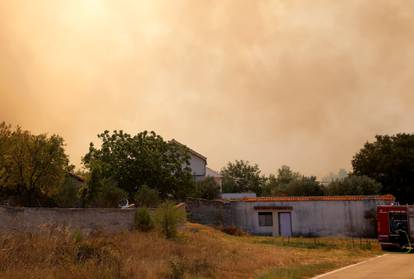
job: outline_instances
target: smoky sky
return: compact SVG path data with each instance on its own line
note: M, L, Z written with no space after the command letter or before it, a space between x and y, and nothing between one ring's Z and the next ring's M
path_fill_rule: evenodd
M258 163L264 173L275 172L283 163L305 174L323 175L343 167L349 170L352 157L366 141L372 141L376 134L390 134L413 131L414 106L414 1L371 1L217 0L164 0L139 1L59 0L1 0L0 5L0 120L39 133L59 134L64 137L71 161L79 166L81 156L87 152L89 141L96 141L96 135L104 130L122 129L130 133L137 133L143 130L154 130L166 139L174 138L208 157L209 167L220 169L229 161L243 159Z

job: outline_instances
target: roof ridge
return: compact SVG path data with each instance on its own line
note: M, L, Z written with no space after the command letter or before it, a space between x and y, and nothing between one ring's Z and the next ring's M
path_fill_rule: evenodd
M208 158L203 155L197 152L186 145L181 143L173 138L173 139L169 141L172 142L173 142L182 146L186 147L189 151L189 152L198 157L206 161L207 159Z

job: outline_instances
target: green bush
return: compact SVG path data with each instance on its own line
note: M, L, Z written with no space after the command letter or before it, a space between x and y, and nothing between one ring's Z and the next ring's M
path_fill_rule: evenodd
M118 187L116 183L109 179L104 179L100 181L100 186L97 193L95 197L92 201L92 206L97 207L118 207L119 203L123 200L127 199L128 195L127 192L122 189Z
M186 213L181 209L177 208L175 204L167 201L162 204L158 208L155 213L155 223L157 227L163 234L167 238L172 238L176 236L177 230L177 226L185 222Z
M80 181L70 175L66 175L64 182L55 195L52 197L57 206L58 207L69 208L80 207L81 203L80 190L82 186L83 182Z
M146 185L141 185L134 197L136 205L136 206L143 207L157 207L160 201L160 199L159 194L157 190L153 189Z
M213 177L208 177L203 180L196 183L194 197L199 198L205 199L212 200L219 198L220 192L220 187L214 179Z
M135 229L146 232L147 231L151 230L154 226L149 210L146 208L140 208L136 210L134 218L134 225Z

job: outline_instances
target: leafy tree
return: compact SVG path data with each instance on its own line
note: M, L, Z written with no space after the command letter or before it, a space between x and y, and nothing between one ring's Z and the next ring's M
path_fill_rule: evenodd
M308 177L304 176L301 177L293 180L287 185L286 192L287 196L320 196L324 195L324 192L323 187L316 179L316 177L312 176Z
M80 190L83 185L83 181L80 181L75 177L71 174L66 174L63 184L53 196L52 198L58 207L70 208L77 207L81 207L81 201Z
M136 204L136 206L143 207L157 207L160 201L160 198L158 193L157 190L153 189L146 185L142 185L139 189L135 195L134 199Z
M302 176L297 172L293 172L289 166L283 166L278 169L277 177L273 174L270 174L267 180L266 187L266 193L267 195L278 196L286 196L287 194L287 190L289 183L300 178Z
M372 195L379 194L381 189L381 184L370 178L366 176L360 176L352 175L341 179L336 179L329 183L325 190L326 194L331 195Z
M69 165L69 161L64 149L64 140L58 135L47 136L46 134L32 135L29 131L23 130L19 127L14 130L4 122L0 124L0 189L15 197L18 204L28 206L38 206L53 205L51 198L59 189L64 181L65 175L68 171L72 171L74 167Z
M261 172L257 164L251 164L247 161L240 160L236 160L234 163L230 162L221 170L221 174L223 177L223 192L233 193L242 192L256 192L259 196L262 192L265 178L261 176Z
M282 166L279 170L278 168L277 176L271 174L267 180L266 187L266 194L274 196L315 196L324 194L322 185L315 179L317 178L312 176L308 177L304 176L297 172L292 171L289 166Z
M152 188L157 190L162 198L173 198L180 199L185 197L188 193L192 191L193 185L192 176L188 167L189 153L187 148L174 142L165 142L162 137L153 132L149 132L145 131L132 136L122 131L114 131L112 134L107 131L97 136L102 142L100 149L96 147L91 142L89 152L84 156L83 161L86 168L90 171L91 179L97 181L104 178L110 178L116 182L119 187L127 192L131 199L138 188L139 185L147 185ZM96 185L91 184L90 193L96 192Z
M118 187L116 182L109 178L105 178L98 181L98 185L95 185L97 192L87 199L86 206L93 207L104 207L102 208L118 207L121 201L128 198L128 193L122 189Z
M214 179L213 177L208 177L203 180L196 183L194 196L198 198L206 199L211 200L216 199L219 197L220 193L220 187Z
M398 134L393 136L385 135L377 135L375 141L371 143L367 142L359 152L354 157L352 161L353 173L360 176L365 175L377 181L382 184L381 194L393 194L401 203L412 203L414 199L414 134Z

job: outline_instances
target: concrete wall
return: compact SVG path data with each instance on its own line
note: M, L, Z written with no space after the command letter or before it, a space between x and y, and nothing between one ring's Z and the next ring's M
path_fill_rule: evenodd
M201 199L196 199L188 198L185 203L186 205L186 210L188 213L188 218L190 221L208 225L219 225L227 227L232 225L232 210L231 203L229 202L217 200L213 201Z
M250 198L254 198L256 197L256 193L221 193L220 196L222 199L226 199L230 200L235 199Z
M366 237L375 237L376 233L375 226L375 212L377 204L384 204L384 202L373 200L364 200L360 201L303 201L281 202L233 202L233 213L235 225L253 234L262 234L279 235L278 212L291 212L292 230L292 234L298 236L343 236ZM260 227L258 220L258 212L269 212L273 212L273 227ZM292 210L256 210L254 206L265 207L292 206Z
M79 229L86 233L94 231L117 232L132 229L135 209L91 208L29 208L7 207L0 207L0 232L9 232L13 231L26 232L38 232L52 227L67 227L70 229Z
M212 201L192 199L188 199L186 202L190 220L204 224L218 224L220 219L223 226L228 226L233 225L253 234L264 235L279 235L278 212L291 212L292 232L293 236L342 236L365 237L376 237L376 225L375 218L376 206L380 204L388 204L384 201L374 200L334 201L309 201L267 202L225 201ZM267 227L259 227L258 212L273 212L273 226ZM276 209L255 209L255 207L269 208L270 207Z

